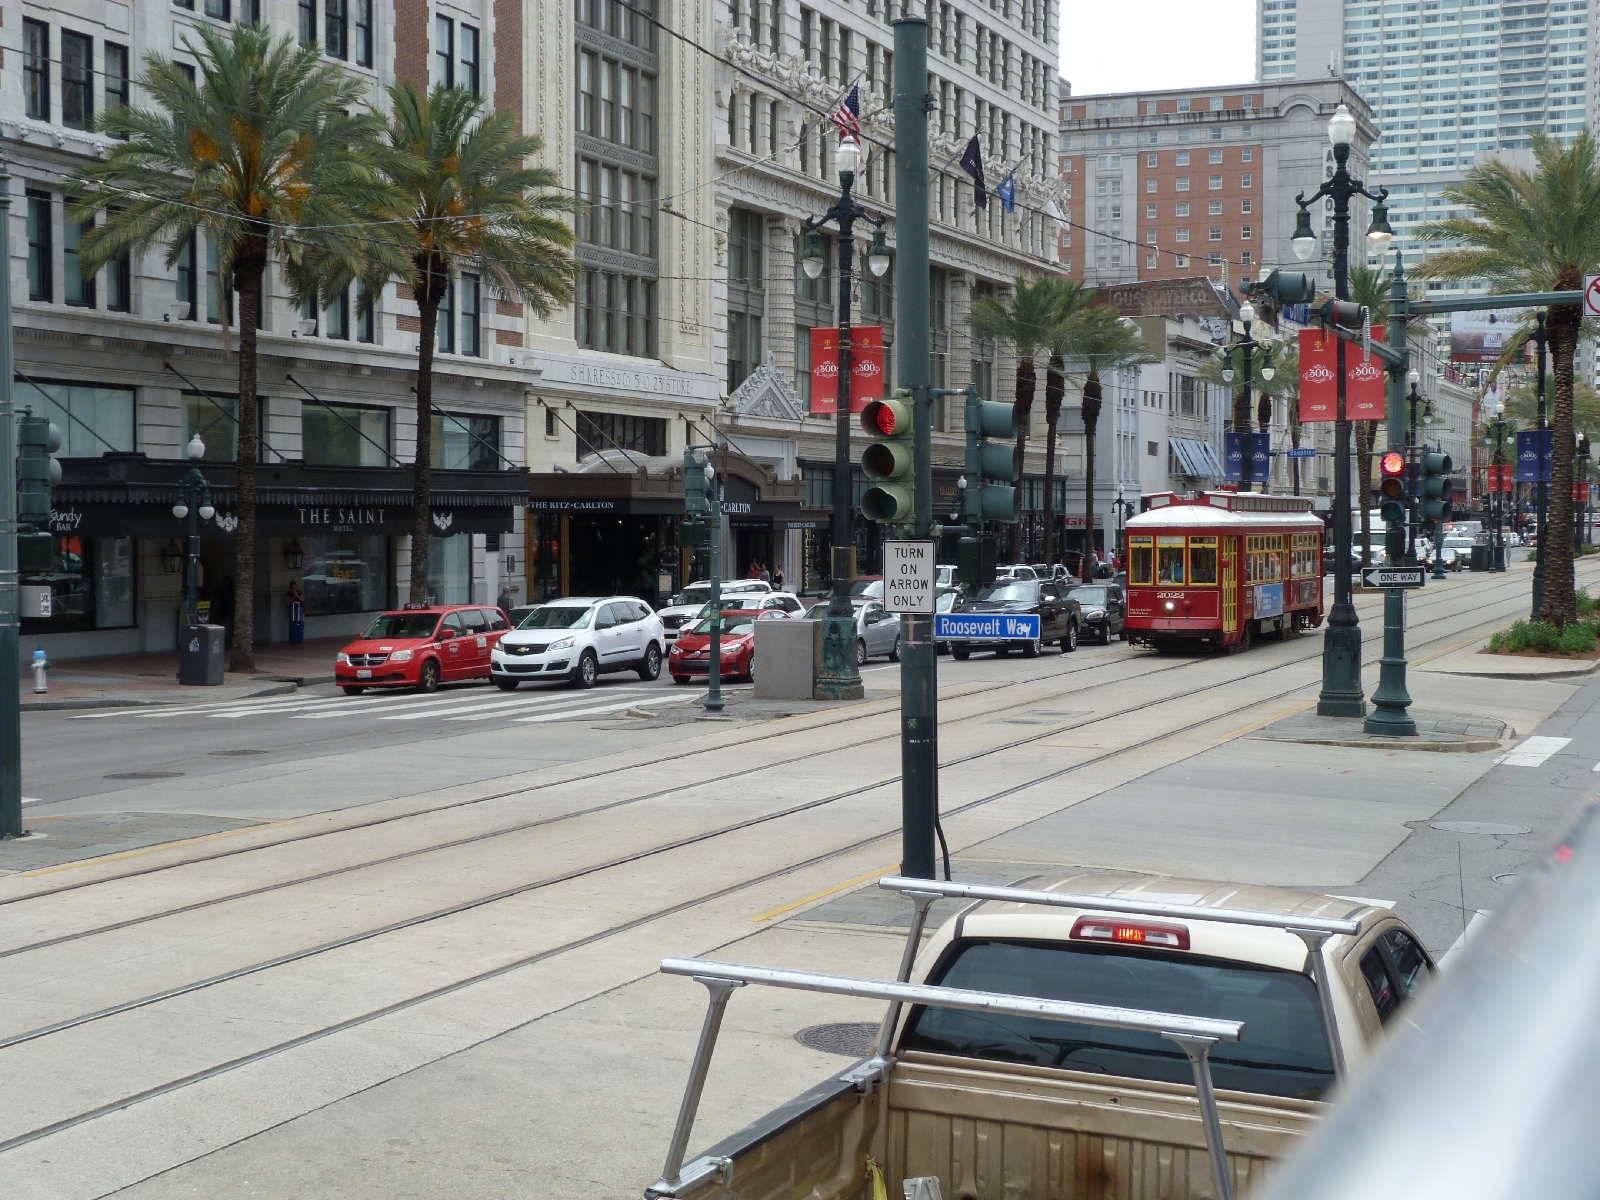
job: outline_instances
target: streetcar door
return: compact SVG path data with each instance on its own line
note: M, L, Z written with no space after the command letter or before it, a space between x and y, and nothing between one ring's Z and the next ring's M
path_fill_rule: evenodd
M1235 537L1225 538L1221 575L1222 594L1221 599L1222 628L1225 633L1238 631L1238 600L1239 540Z

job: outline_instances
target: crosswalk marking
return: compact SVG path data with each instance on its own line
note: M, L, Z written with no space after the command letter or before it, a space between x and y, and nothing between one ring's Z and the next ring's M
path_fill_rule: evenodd
M513 723L541 723L596 714L614 712L633 707L638 703L637 698L605 705L573 710L566 710L534 716L515 718Z
M537 697L532 696L468 705L453 709L443 715L446 720L470 719L465 714L487 713L492 716L498 714L490 710L521 709L579 703L593 698L588 696L579 697L571 693L547 694ZM382 716L377 719L394 721L422 719L441 714L405 712ZM636 694L644 689L608 689L607 693Z
M1571 742L1572 738L1535 736L1526 739L1513 749L1497 758L1496 763L1503 765L1529 767L1538 767L1553 755Z
M505 710L514 706L519 709L540 708L563 708L586 703L592 703L597 697L592 694L568 694L560 700L535 701L532 697L525 699L494 704L486 704L447 715L444 719L452 721L469 722L488 720L505 715ZM637 703L645 694L656 689L634 688L608 688L602 695L630 695L635 697L627 703Z

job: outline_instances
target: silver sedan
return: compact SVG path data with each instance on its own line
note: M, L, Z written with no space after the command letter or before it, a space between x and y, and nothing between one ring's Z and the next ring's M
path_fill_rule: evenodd
M869 658L881 655L887 656L890 662L898 662L900 647L900 623L898 617L885 611L881 603L875 600L857 597L852 600L856 618L857 650L857 664L864 664ZM827 614L828 602L824 601L812 607L806 614L808 618L821 620Z

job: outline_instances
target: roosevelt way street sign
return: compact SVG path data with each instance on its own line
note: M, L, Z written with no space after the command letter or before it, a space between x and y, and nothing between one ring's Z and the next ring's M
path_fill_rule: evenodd
M1382 588L1419 588L1425 586L1427 571L1424 567L1383 567L1369 569L1362 574L1365 587Z

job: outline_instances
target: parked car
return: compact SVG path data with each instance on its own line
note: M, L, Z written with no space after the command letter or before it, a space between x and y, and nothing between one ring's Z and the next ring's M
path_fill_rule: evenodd
M336 655L335 681L347 695L359 695L371 688L413 687L428 694L437 690L441 683L490 678L492 653L510 627L504 615L491 606L437 606L386 612L375 619L362 634Z
M1020 580L1033 580L1039 578L1034 569L1026 565L1017 564L1013 565L1000 565L996 571L996 581L1015 579Z
M1033 579L1000 580L979 592L976 598L961 605L961 611L966 613L1035 614L1040 617L1040 639L1033 641L971 641L951 640L951 655L958 661L965 661L973 650L992 650L1001 657L1015 647L1028 657L1038 656L1043 646L1057 641L1064 653L1076 650L1083 617L1079 603L1070 592L1064 595L1057 584Z
M855 611L858 643L857 658L858 665L865 664L871 656L886 655L890 662L899 662L900 634L899 618L886 612L880 602L869 598L860 598L852 601ZM826 616L828 605L826 601L813 606L807 613L807 617L819 620Z
M958 588L949 586L940 586L936 593L936 613L948 613L956 610L961 601L961 593ZM936 654L945 654L950 652L950 639L940 637L935 633Z
M599 598L569 597L542 604L513 631L501 639L490 658L490 675L498 688L514 691L521 682L561 678L580 688L592 687L601 673L632 670L647 682L659 678L664 640L662 621L642 600L625 595Z
M937 587L953 587L957 585L956 575L958 566L950 564L941 564L935 566L936 576L935 582Z
M882 574L859 576L852 582L850 590L852 600L862 597L881 600L883 593L883 579Z
M1038 579L1061 583L1077 583L1076 579L1064 564L1057 563L1052 565L1044 564L1033 564L1031 568Z
M1438 552L1438 556L1447 570L1459 571L1470 567L1471 554L1475 539L1470 535L1447 533Z
M539 605L533 604L513 606L506 614L509 623L512 628L516 628Z
M720 674L722 678L755 680L755 630L758 620L790 619L790 614L781 609L742 609L724 610L719 652ZM711 614L705 614L700 620L682 630L668 653L668 671L676 684L687 684L695 677L710 678Z
M657 612L663 626L664 644L670 646L682 627L699 619L710 600L712 584L708 581L699 581L688 585ZM721 586L721 595L724 602L731 597L766 593L772 590L769 583L756 579L725 580Z
M747 593L725 598L722 602L722 611L754 611L777 610L789 616L798 616L804 609L804 603L792 593L775 591L764 593ZM698 615L702 618L710 614L709 602Z
M1127 641L1125 625L1126 610L1125 597L1121 588L1110 582L1101 581L1074 586L1068 593L1080 606L1083 632L1093 632L1102 643L1109 645L1114 634Z

